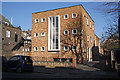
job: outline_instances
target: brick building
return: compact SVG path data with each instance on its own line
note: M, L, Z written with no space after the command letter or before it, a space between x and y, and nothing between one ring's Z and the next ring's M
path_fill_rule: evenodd
M62 8L51 10L41 12L37 12L32 14L32 36L31 34L32 40L32 47L31 56L32 56L34 61L40 60L44 60L41 58L46 58L49 60L47 61L52 61L52 59L57 57L68 58L72 58L74 54L81 52L80 54L84 55L83 56L83 60L86 61L92 61L92 48L95 43L96 43L96 46L99 45L96 39L97 39L95 35L94 28L94 22L93 20L87 12L82 5L78 5L74 6ZM69 43L73 45L69 45L67 44L63 45L65 41L67 41L66 38L69 34L70 35L69 39L73 40L74 41L70 41L67 42ZM82 34L81 38L75 37L74 39L74 36L78 36L76 35L80 33L81 34ZM77 23L78 23L77 26L82 26L81 29L75 26L76 24ZM77 40L81 42L80 43L79 42L77 46L76 43L78 42L74 42ZM82 22L82 24L80 23L79 22L80 19ZM81 57L79 57L79 60L81 60ZM64 42L62 41L63 39L64 41ZM79 29L81 30L78 30ZM38 58L35 58L36 57Z

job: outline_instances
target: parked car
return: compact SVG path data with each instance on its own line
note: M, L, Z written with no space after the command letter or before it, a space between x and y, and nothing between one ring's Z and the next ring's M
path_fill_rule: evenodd
M2 56L1 59L2 57L2 71L6 71L6 64L5 64L7 61L6 57Z
M6 63L6 69L9 70L13 70L20 73L24 71L31 71L32 73L33 69L33 62L31 57L29 56L16 55L16 56L11 57Z

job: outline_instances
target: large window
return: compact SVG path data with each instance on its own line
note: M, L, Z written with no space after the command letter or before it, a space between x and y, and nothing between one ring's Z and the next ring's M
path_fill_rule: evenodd
M48 20L48 51L59 51L60 49L60 16L51 16L53 17L49 17Z

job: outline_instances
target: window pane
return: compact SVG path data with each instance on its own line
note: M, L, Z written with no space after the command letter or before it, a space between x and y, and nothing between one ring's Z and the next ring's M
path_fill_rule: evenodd
M16 33L15 35L15 42L19 41L18 40L18 37Z

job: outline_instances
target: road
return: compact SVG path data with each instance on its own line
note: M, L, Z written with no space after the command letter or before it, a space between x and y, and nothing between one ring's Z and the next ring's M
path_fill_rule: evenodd
M116 79L120 79L120 76L119 78L116 72L111 72L97 71L84 71L80 69L64 69L60 68L54 69L45 69L41 68L41 71L37 72L34 71L33 73L23 72L25 73L8 72L3 72L2 75L3 79L6 78L105 78Z

